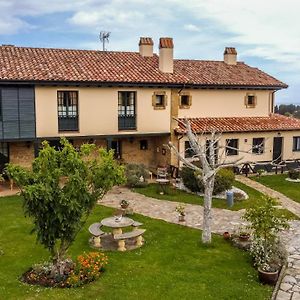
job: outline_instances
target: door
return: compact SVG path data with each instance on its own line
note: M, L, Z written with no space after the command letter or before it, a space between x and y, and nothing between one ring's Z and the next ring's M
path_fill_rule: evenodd
M274 137L273 142L273 162L276 163L280 163L278 162L282 161L282 154L283 138L281 137Z
M10 162L9 161L9 152L8 143L0 143L0 173L2 173L4 168L5 168L6 163Z
M120 140L107 140L107 144L108 150L109 150L113 149L114 151L114 158L117 159L121 159L122 155L122 150L121 152L122 147L121 142Z

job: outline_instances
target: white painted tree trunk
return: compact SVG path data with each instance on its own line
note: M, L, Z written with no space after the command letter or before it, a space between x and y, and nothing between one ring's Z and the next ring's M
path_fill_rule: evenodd
M207 178L206 182L204 182L205 191L204 191L203 220L203 221L202 242L207 244L212 242L211 241L211 232L212 216L212 212L211 208L212 204L212 199L214 184L214 176Z

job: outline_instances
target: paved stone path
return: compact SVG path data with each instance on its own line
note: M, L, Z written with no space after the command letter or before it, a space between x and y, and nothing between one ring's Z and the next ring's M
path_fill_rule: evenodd
M285 272L281 281L277 295L275 299L278 300L300 300L300 221L293 221L289 223L291 225L289 230L282 233L281 235L281 239L286 248L288 255L288 264Z
M135 193L124 187L114 187L101 201L100 203L107 206L118 208L120 200L124 199L130 202L130 206L135 212L152 218L164 220L168 222L185 225L186 226L200 229L202 226L203 207L199 205L186 204L186 222L178 222L178 215L175 210L177 205L182 205L182 203L151 198L138 193ZM246 223L240 218L244 214L244 210L237 211L233 211L222 209L217 209L213 208L212 211L213 217L212 232L221 234L226 231L233 232L237 230L239 226Z
M279 200L282 206L290 211L299 217L300 217L300 203L298 203L292 200L286 196L279 192L275 191L272 189L263 185L260 183L241 175L237 175L235 179L261 192L266 195L268 195Z

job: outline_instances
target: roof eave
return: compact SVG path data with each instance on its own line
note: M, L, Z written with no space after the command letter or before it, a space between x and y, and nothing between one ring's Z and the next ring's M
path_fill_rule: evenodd
M278 90L283 89L288 87L288 85L234 85L206 84L197 84L182 82L144 82L128 82L106 81L79 81L49 80L0 80L0 84L13 85L53 85L76 86L104 86L108 87L113 86L140 87L161 87L176 88L180 88L184 85L185 88L204 89L236 89L259 90Z

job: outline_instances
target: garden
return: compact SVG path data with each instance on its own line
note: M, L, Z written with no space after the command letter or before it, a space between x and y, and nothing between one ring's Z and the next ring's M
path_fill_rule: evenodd
M249 177L252 179L281 193L293 200L300 203L300 185L299 180L300 176L298 171L294 172L292 172L292 176L290 173L285 174L271 175L255 176ZM293 180L286 180L290 178ZM292 179L291 176L294 178L296 179Z
M2 299L68 299L135 299L220 299L221 294L223 299L245 299L245 295L250 299L269 299L273 289L258 282L256 270L252 267L249 254L233 247L220 236L213 236L213 246L205 246L199 242L199 230L189 228L152 219L134 214L134 218L147 225L147 230L145 234L146 242L145 246L137 250L125 252L105 252L108 258L108 264L98 280L85 285L79 288L46 288L25 284L20 281L20 276L33 265L49 260L49 252L43 247L35 242L35 236L30 233L32 226L31 220L23 216L22 199L17 196L0 198L0 247L3 252L0 258L0 294ZM91 214L67 254L74 259L85 252L93 251L88 244L89 235L88 225L114 213L112 209L101 206L97 206Z
M127 175L130 179L127 184L133 191L155 199L165 200L184 203L185 204L203 205L204 197L198 194L199 192L203 192L203 187L197 180L193 172L187 168L183 168L182 177L182 182L187 189L179 189L172 185L168 185L165 189L165 193L160 193L160 188L158 184L152 181L147 181L147 172L144 166L131 164L128 168L131 171ZM256 190L234 179L234 173L230 170L221 170L215 184L217 187L215 194L222 192L223 198L217 198L215 195L212 200L212 207L237 211L242 209L251 208L253 204L263 198L263 194ZM228 206L226 199L225 191L232 188L233 186L237 189L233 196L234 202L232 206ZM282 213L290 219L297 219L299 218L286 209L281 209ZM141 182L139 179L141 176L145 179Z
M266 280L259 275L262 282L272 284L276 282L281 267L285 262L285 257L281 251L278 234L283 229L288 228L287 218L277 206L276 200L261 197L248 206L243 218L248 222L246 240L238 243L247 246L244 252L231 245L242 235L216 236L203 225L202 240L198 239L201 231L131 213L135 224L144 224L146 228L141 248L125 249L125 236L138 233L138 228L123 234L120 228L125 219L110 208L97 204L112 187L126 183L132 187L145 189L153 186L147 184L145 167L141 166L123 166L114 160L112 151L97 149L95 145L85 143L78 151L65 139L61 139L61 149L56 149L45 142L30 170L11 164L7 165L6 174L21 189L21 196L0 197L0 267L2 271L0 293L7 299L31 299L35 297L42 299L74 297L76 299L86 298L125 299L139 298L152 299L202 298L211 299L221 298L226 299L244 299L245 293L250 298L265 299L270 297L272 290L269 286L260 284L258 280L255 268L264 276L273 275L273 280ZM91 226L102 219L111 221L104 226L110 226L111 222L120 222L113 233L105 234L115 239L122 238L117 251L104 251L100 244L100 233L91 230ZM223 169L216 175L213 195L217 195L231 188L235 178L229 169ZM196 173L186 169L182 175L185 185L199 193L203 188ZM91 239L89 230L96 239L98 248L91 248L89 243ZM159 195L171 197L175 190L168 189L167 193L156 191ZM176 207L177 212L182 215L184 211L181 207ZM200 199L199 195L178 191ZM121 208L127 203L120 201ZM128 213L125 207L121 214Z

